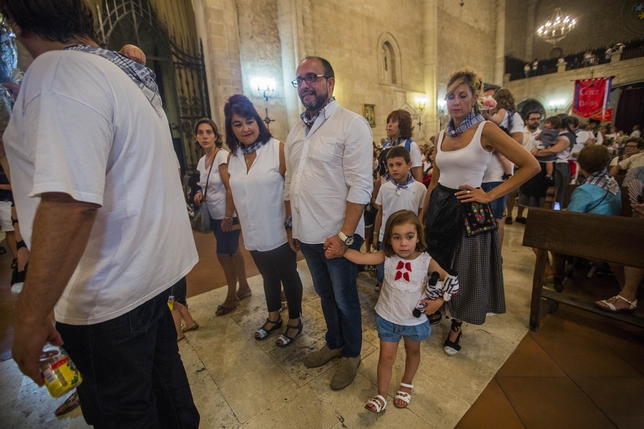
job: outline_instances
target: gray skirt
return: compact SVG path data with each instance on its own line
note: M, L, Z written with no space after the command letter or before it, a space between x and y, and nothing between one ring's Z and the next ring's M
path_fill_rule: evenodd
M487 313L501 314L506 312L504 292L504 286L500 246L498 231L485 232L468 238L464 229L460 243L455 253L453 266L458 272L460 288L458 295L453 297L449 303L449 309L452 317L471 324L480 325L485 323Z

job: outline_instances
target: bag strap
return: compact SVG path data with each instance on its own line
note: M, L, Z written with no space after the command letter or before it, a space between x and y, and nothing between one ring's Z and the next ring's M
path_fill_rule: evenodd
M208 174L203 199L205 201L207 196L208 186L209 180L213 166L214 166L215 159L220 149L218 148L215 153L213 157L211 165L208 171ZM205 165L205 160L204 163Z
M411 152L410 147L411 149L411 145L412 139L410 138L408 138L405 143L405 147L408 152Z

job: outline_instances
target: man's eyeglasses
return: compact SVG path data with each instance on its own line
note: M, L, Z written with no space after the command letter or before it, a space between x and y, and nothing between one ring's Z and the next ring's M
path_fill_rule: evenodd
M624 147L632 149L637 149L638 147L638 145L627 145Z
M329 76L320 74L321 75L319 75L312 73L308 73L303 77L299 77L294 80L291 82L293 86L293 87L297 88L301 86L303 81L310 85L317 81L318 78L329 78Z

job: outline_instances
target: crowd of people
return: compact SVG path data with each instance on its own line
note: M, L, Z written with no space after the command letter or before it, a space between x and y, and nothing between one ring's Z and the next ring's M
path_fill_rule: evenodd
M414 142L411 115L405 110L392 111L387 118L387 140L382 148L375 149L370 125L363 117L341 106L333 95L336 79L331 63L313 55L299 62L292 83L305 110L283 143L273 137L249 98L236 93L224 104L224 134L209 117L194 123L193 135L205 154L198 162L199 189L192 198L195 205L205 207L228 288L225 300L214 313L225 316L252 294L239 248L240 233L262 277L266 308L266 321L254 331L254 338L260 342L279 332L275 345L287 348L303 333L302 286L295 259L300 251L309 269L326 323L325 345L301 360L307 368L322 367L335 358L340 360L329 384L332 390L344 389L354 381L361 362L362 318L356 279L359 265L378 265L379 298L375 308L379 347L377 394L364 405L369 412L384 412L399 342L403 339L407 357L393 405L402 409L411 403L422 343L445 316L452 322L442 350L450 357L462 350L463 323L482 325L488 315L506 312L501 250L503 225L512 221L509 195L520 189L522 207L542 205L547 187L554 184L560 202L571 177L568 160L575 156L587 181L570 204L581 211L615 213L619 192L606 170L612 148L618 158L613 168L627 170L642 165L642 138L632 136L621 143L594 144L599 136L588 137L583 149L575 153L577 121L570 116L547 118L552 139L539 138L540 112L529 112L525 126L509 90L495 92L496 109L482 112L478 102L483 90L483 78L469 67L452 73L447 84L446 106L451 120L427 147ZM199 326L186 307L186 276L198 261L167 120L153 72L144 66L145 56L139 49L117 53L97 47L92 12L82 0L30 1L39 7L23 7L25 0L0 0L0 12L6 16L17 38L35 58L22 83L3 140L9 162L7 171L21 228L19 236L29 250L29 272L16 304L15 337L11 352L21 371L42 386L39 358L45 342L64 346L85 379L76 391L86 422L97 427L198 427L200 420L176 343ZM600 304L613 311L638 304L631 291L638 272L623 268L623 293ZM286 324L281 315L284 301L289 309ZM54 310L56 326L47 319Z

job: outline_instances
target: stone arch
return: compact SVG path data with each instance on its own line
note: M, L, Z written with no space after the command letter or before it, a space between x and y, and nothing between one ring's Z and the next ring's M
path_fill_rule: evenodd
M543 120L546 116L546 110L543 104L539 101L533 98L522 100L517 106L518 112L524 119L528 112L535 111L535 110L540 112Z
M382 84L386 84L398 86L402 86L402 71L399 45L391 33L385 32L379 37L377 49L378 59L379 81Z

